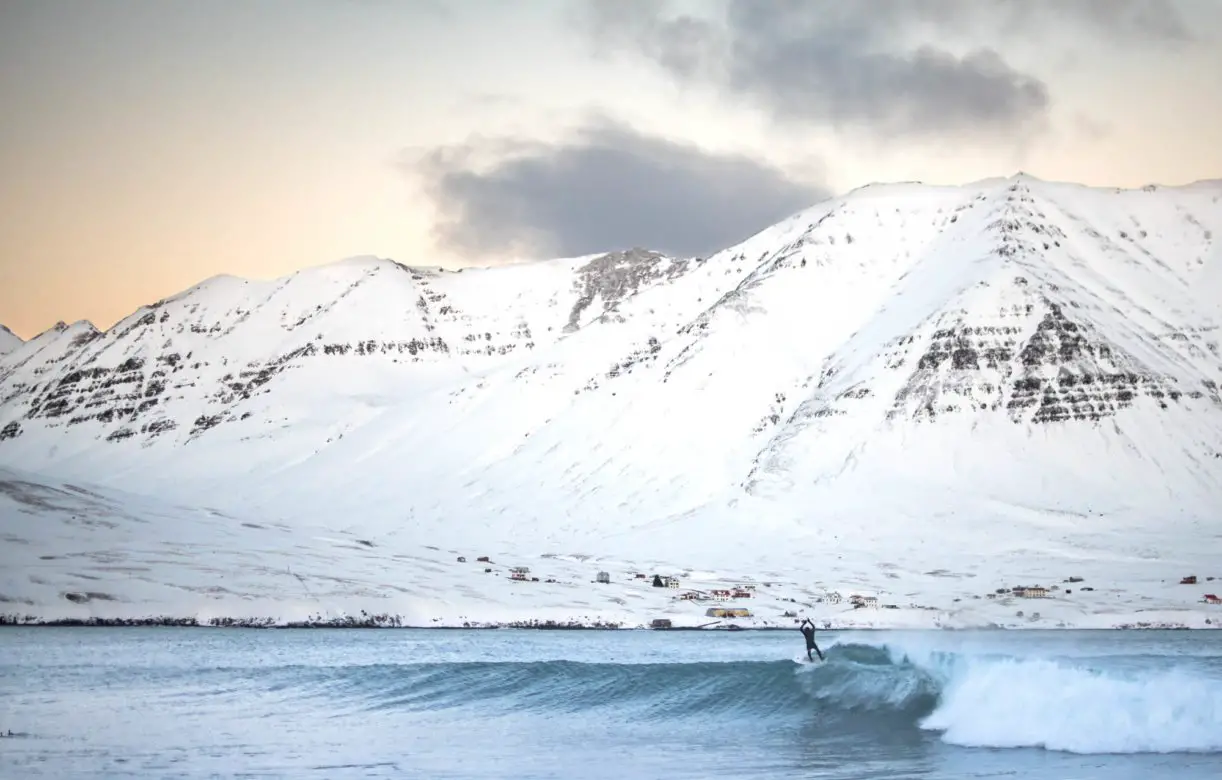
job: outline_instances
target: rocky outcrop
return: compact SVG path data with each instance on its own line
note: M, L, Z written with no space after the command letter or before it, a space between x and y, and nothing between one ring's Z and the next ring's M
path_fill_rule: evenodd
M659 253L637 248L609 253L593 259L577 270L573 288L577 298L570 311L564 331L570 333L578 330L582 318L597 299L601 304L601 317L615 315L621 302L652 285L681 277L689 268L689 261L670 259Z

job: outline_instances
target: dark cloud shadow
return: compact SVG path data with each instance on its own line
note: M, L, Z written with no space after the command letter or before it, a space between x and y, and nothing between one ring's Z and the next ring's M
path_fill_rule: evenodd
M691 145L643 134L615 121L596 118L562 143L553 145L523 140L476 140L426 152L404 162L411 175L420 177L438 213L435 236L442 245L465 256L512 253L527 256L571 256L640 246L679 256L706 255L726 247L828 196L822 186L793 179L778 169L746 156L710 153Z

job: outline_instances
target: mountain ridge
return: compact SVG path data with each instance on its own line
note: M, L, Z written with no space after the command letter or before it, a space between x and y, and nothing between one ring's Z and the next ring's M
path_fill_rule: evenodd
M6 424L13 422L12 404L33 384L15 381L20 373L59 371L59 386L30 401L23 417L55 420L66 415L73 426L98 420L82 408L112 408L101 401L116 394L127 400L115 413L142 425L108 430L108 436L159 436L187 421L160 414L165 380L188 369L216 368L214 406L233 408L249 401L288 366L315 355L388 354L412 363L443 364L456 356L463 374L495 366L512 353L551 349L583 328L622 325L635 334L608 353L608 368L592 373L582 388L594 388L643 363L666 365L663 383L684 366L701 365L703 344L714 321L748 323L736 354L749 361L753 343L783 343L778 327L803 327L803 304L792 297L795 289L826 308L813 349L826 351L821 361L755 365L762 372L782 370L778 385L827 373L821 391L847 401L848 378L908 337L950 298L987 295L990 284L1012 284L1019 289L1009 312L1043 310L1043 319L1027 328L1026 361L1053 348L1072 356L1097 325L1081 307L1136 306L1132 314L1179 336L1197 355L1190 359L1178 346L1135 341L1141 356L1125 355L1123 362L1141 367L1143 375L1177 370L1168 361L1192 364L1207 350L1217 353L1218 306L1196 332L1186 333L1155 316L1126 292L1107 302L1074 281L1064 268L1081 267L1081 277L1099 273L1060 243L1084 217L1064 212L1049 191L1106 191L1044 182L1022 174L965 197L972 185L928 188L920 184L871 185L804 210L709 258L675 259L642 249L465 272L415 268L372 256L358 256L259 282L221 274L133 312L103 333L86 322L62 324L26 342L0 362L0 396ZM1198 305L1186 294L1191 265L1173 270L1147 250L1128 250L1109 237L1104 247L1138 270L1141 290L1159 290L1176 311ZM944 314L916 368L983 359L990 366L1010 347L998 342L967 349L961 314ZM1052 396L1030 397L1048 378L1027 377L1028 398L1004 398L1011 410L1035 406L1037 416L1054 417L1075 413ZM899 223L876 237L851 234L861 211L892 207ZM107 378L75 407L56 391L101 376L108 362ZM925 398L910 414L931 413L935 397L925 397L911 384L893 392L897 405ZM213 414L192 416L190 431L199 436L227 413L220 407ZM904 234L889 258L868 255ZM647 307L627 323L621 305ZM751 318L749 309L763 300L769 316ZM732 323L718 332L717 340L736 339ZM1141 263L1162 265L1163 278L1154 278ZM483 282L450 289L444 283L461 279ZM1072 297L1057 294L1067 282L1079 286ZM140 393L117 393L121 385L139 385ZM1157 197L1159 189L1119 192ZM516 278L517 289L489 295ZM949 261L967 241L964 261ZM1088 225L1084 230L1093 242L1103 235ZM807 412L835 414L827 404ZM1038 205L1029 191L1032 185L1042 191ZM1112 377L1122 372L1100 369L1093 373ZM681 297L683 285L700 289ZM75 364L81 376L61 368ZM1211 390L1203 385L1180 394Z

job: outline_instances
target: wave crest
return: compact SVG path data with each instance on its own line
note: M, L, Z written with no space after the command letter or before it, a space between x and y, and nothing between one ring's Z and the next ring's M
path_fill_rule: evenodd
M627 664L554 661L431 663L332 668L282 667L272 685L366 709L463 710L552 713L607 711L608 716L652 720L717 717L816 718L821 729L907 728L938 732L942 740L955 745L1000 748L1035 747L1081 753L1222 752L1222 658L1033 658L862 642L834 644L826 649L827 663L807 665L785 660Z

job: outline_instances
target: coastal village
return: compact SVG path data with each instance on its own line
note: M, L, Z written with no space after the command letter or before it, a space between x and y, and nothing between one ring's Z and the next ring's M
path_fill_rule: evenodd
M530 556L425 546L418 552L381 555L367 539L329 539L344 554L358 554L371 565L365 581L336 579L325 570L306 574L288 567L279 575L300 589L301 598L288 605L199 586L208 606L163 613L146 612L140 603L64 583L56 609L39 614L0 593L0 625L204 625L221 627L350 628L571 628L709 630L792 630L807 617L821 630L965 628L1222 628L1222 573L1166 571L1153 578L1125 581L1096 567L1058 573L1050 568L1015 577L986 570L967 571L906 569L886 562L805 579L770 569L717 571L665 562L553 553ZM388 564L414 573L410 587L379 585L378 572ZM75 577L76 565L64 564L65 577Z
M592 578L584 582L566 581L548 573L541 575L525 565L499 566L487 555L474 559L484 576L505 576L510 587L537 584L607 588L612 602L626 604L628 598L652 598L658 614L640 626L655 629L696 628L792 628L808 617L825 630L864 622L850 617L859 610L944 611L955 607L946 605L932 606L863 588L828 588L817 585L801 590L802 596L794 595L794 585L750 578L722 579L690 572L669 573L631 569L615 572L605 568L594 569ZM953 606L969 600L1015 605L1014 620L1029 623L1041 621L1041 613L1021 606L1027 602L1037 603L1071 599L1075 591L1089 595L1096 589L1079 576L1068 576L1055 584L1016 584L952 599ZM1187 575L1178 584L1192 586L1214 581L1216 577ZM1222 601L1215 593L1205 593L1191 600L1208 605L1222 605ZM537 621L514 621L511 626L537 625ZM1222 609L1217 621L1205 621L1222 627ZM1140 624L1130 627L1166 627ZM478 627L479 623L471 622L465 626ZM458 564L468 560L459 555Z

